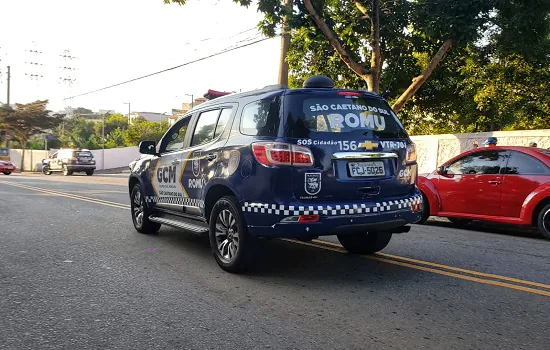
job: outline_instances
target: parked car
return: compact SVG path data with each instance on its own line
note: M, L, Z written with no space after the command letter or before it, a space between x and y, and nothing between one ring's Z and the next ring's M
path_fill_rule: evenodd
M63 175L68 176L72 175L75 172L85 172L88 176L92 176L96 167L96 163L92 153L88 150L84 149L63 149L56 152L46 159L42 160L43 168L42 166L42 171L45 175L49 175L53 172L63 172Z
M385 248L394 233L408 232L412 223L420 220L421 196L416 186L417 168L415 147L386 101L374 93L333 88L333 83L328 77L309 78L302 89L290 89L282 85L270 86L263 89L221 97L202 104L178 120L166 133L158 145L153 141L142 141L139 148L143 156L132 165L129 186L133 222L137 231L143 233L157 232L162 224L209 235L214 258L224 270L235 272L245 268L254 254L254 240L259 237L288 237L309 240L319 236L335 234L348 251L356 253L372 253Z
M9 175L16 170L16 166L15 165L11 160L10 153L8 148L0 148L0 173L2 173L6 175Z
M453 223L462 225L472 220L479 220L521 225L532 225L537 227L545 238L550 239L550 151L536 148L524 147L495 146L486 148L481 148L465 152L443 164L438 170L431 173L419 175L418 185L424 198L423 205L423 213L421 223L427 220L430 215L446 217Z

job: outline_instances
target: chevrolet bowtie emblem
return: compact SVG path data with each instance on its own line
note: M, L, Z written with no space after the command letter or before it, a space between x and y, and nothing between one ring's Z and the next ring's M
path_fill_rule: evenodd
M367 150L372 150L378 147L378 142L375 142L367 141L359 145L359 147L362 148L364 147Z

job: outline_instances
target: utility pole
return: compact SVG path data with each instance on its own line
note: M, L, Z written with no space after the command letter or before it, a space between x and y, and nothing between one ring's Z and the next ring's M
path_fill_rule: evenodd
M130 115L131 111L130 113L131 107L130 109L131 104L129 103L122 103L124 104L128 104L128 123L129 125L131 121L130 119Z
M104 170L105 158L105 132L104 134L105 128L105 115L104 113L102 120L103 118L102 133L102 170Z
M193 109L194 105L194 98L193 94L185 94L186 96L190 96L191 98L191 108L189 109Z
M286 57L289 49L291 38L291 31L288 22L288 15L292 13L293 7L293 0L285 0L285 11L286 13L283 17L282 30L281 43L280 60L278 82L279 84L288 85L288 80L289 66Z
M10 82L11 78L10 73L10 66L7 66L7 104L9 107L10 103Z

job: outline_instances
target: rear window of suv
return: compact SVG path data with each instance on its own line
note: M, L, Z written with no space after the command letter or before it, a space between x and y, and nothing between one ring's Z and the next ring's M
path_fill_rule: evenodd
M360 132L367 135L371 133L383 138L396 138L407 137L403 127L388 104L383 100L367 96L353 96L348 92L322 94L318 93L292 94L285 96L285 108L287 115L287 136L294 137L309 137L313 133L337 133Z
M74 151L73 154L74 157L93 157L92 153L88 151Z

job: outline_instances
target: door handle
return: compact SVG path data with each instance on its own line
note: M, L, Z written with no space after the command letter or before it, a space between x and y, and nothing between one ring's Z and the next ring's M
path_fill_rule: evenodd
M217 155L213 153L211 153L207 155L206 158L208 161L212 161L216 159L217 157Z
M489 180L488 183L493 185L497 185L501 184L501 181L497 180Z
M174 159L173 159L171 163L173 164L171 165L176 165L180 163L180 160L176 158Z

